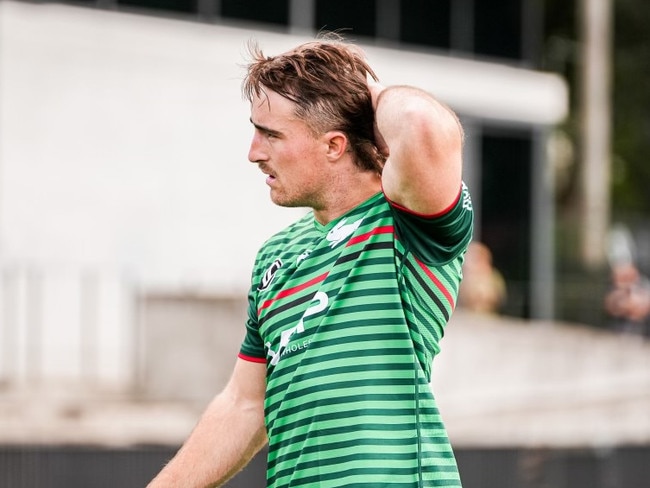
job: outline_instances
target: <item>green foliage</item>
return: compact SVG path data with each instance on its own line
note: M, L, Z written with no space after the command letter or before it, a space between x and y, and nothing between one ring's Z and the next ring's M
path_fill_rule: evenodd
M617 0L615 4L615 36L613 86L614 111L613 116L613 151L615 156L613 166L613 205L615 210L647 213L650 209L650 166L647 160L650 154L650 29L650 3L646 0Z
M614 216L618 213L650 213L650 166L646 159L650 154L650 28L650 2L646 0L613 0L612 93L612 209ZM545 18L545 33L544 48L540 62L541 68L562 74L569 83L571 95L571 115L564 128L579 148L578 132L577 81L579 77L580 57L578 10L579 0L544 0ZM565 199L559 202L569 204L575 200ZM575 189L578 185L574 184L570 186ZM579 172L574 171L576 179Z

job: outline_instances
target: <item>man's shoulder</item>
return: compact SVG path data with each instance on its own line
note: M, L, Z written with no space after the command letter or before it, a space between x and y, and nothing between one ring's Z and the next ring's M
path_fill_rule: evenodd
M261 252L270 248L280 246L286 246L293 240L303 235L313 229L313 223L314 219L313 212L309 211L303 216L274 234L273 234L264 242L260 248L260 252Z

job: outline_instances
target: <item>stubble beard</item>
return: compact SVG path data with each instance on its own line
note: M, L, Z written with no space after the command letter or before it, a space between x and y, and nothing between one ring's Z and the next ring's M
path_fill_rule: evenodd
M290 194L271 189L270 196L272 202L278 206L288 208L309 208L317 210L322 206L317 199L313 195L304 193Z

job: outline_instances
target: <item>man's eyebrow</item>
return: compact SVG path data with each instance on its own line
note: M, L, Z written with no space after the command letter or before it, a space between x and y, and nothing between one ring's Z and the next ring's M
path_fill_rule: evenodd
M261 125L254 123L251 117L249 119L251 123L256 129L271 135L279 136L281 133L277 131Z

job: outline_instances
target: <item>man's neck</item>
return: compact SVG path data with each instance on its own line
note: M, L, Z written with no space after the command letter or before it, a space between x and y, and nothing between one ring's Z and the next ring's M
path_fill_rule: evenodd
M351 210L381 191L381 178L377 174L366 173L361 177L347 182L346 188L339 192L334 191L328 199L328 204L323 208L313 209L314 215L316 220L323 225L325 225Z

